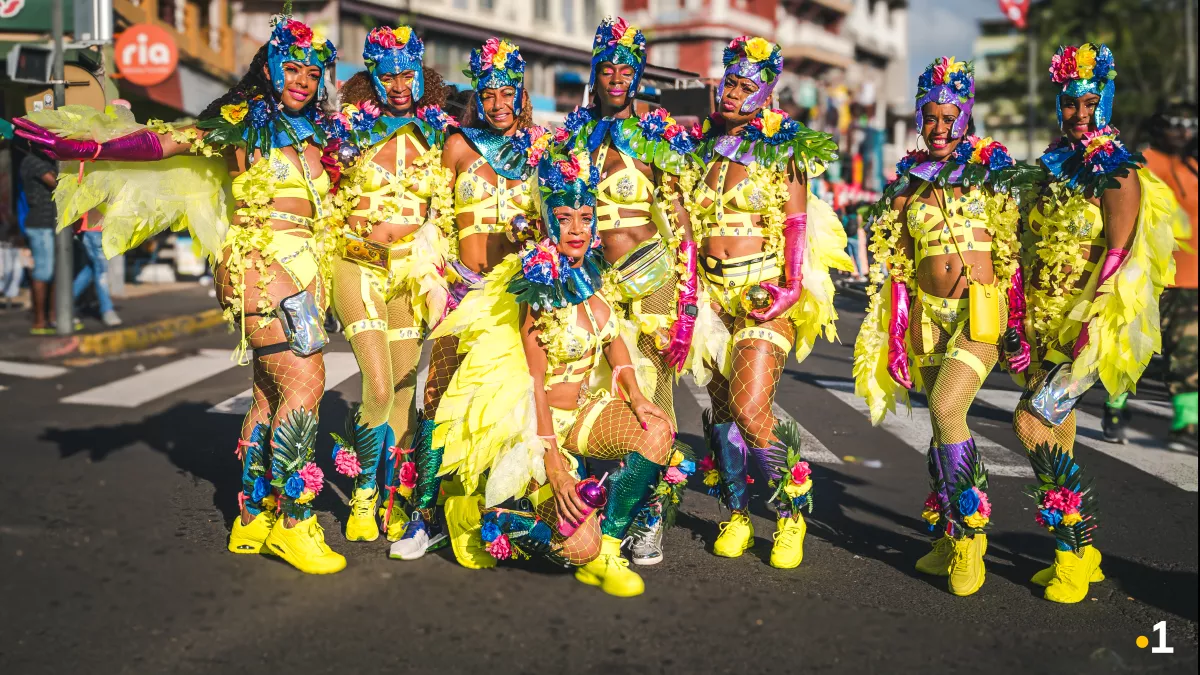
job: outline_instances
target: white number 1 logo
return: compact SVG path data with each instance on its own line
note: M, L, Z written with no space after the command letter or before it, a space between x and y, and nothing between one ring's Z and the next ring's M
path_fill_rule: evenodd
M1167 622L1164 620L1154 625L1153 630L1158 633L1158 645L1152 648L1152 653L1157 654L1172 654L1174 651L1173 647L1167 647L1166 642Z

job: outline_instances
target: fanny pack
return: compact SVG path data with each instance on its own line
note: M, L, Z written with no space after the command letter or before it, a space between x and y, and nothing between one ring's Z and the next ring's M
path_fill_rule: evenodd
M292 351L299 356L306 357L321 351L328 342L328 336L324 328L323 316L315 301L313 294L305 289L280 301L279 306L279 314L286 338Z
M989 344L996 344L1000 337L1000 300L999 289L995 283L985 284L974 280L972 274L972 266L967 264L955 236L952 231L950 237L966 274L968 285L970 338L974 341ZM945 224L949 227L950 219L944 205L944 196L935 187L934 195L942 212Z
M654 239L644 243L632 251L617 263L617 286L624 299L634 299L644 297L661 287L670 276L674 263L669 251L661 239Z
M1092 372L1080 379L1075 379L1072 375L1072 363L1064 362L1053 367L1045 377L1040 385L1034 392L1025 394L1029 401L1029 407L1032 412L1050 426L1057 426L1063 423L1080 399L1095 383L1099 379L1098 372Z

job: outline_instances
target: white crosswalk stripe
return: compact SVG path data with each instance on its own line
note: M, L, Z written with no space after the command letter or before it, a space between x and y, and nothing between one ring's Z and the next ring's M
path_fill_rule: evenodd
M910 416L905 410L898 407L898 414L889 414L880 427L923 455L928 453L931 428L928 408L914 400ZM1032 478L1033 474L1023 453L1019 454L993 441L973 430L976 445L991 475ZM852 382L845 380L818 379L818 385L869 419L869 408L863 399L854 394Z
M1174 412L1172 403L1163 401L1150 401L1131 398L1126 401L1127 406L1143 413L1160 418L1169 419L1173 418Z
M1127 429L1127 444L1115 444L1104 441L1101 419L1082 410L1076 410L1077 430L1076 443L1115 458L1187 491L1196 492L1198 488L1197 474L1198 470L1198 456L1173 451L1167 448L1164 441L1149 434L1133 428ZM1020 400L1020 392L1004 390L986 389L979 393L976 400L1005 411L1012 411Z
M795 423L801 434L801 455L807 461L830 464L843 464L843 460L833 453L819 440L800 424L776 402L773 406L773 411L777 419L781 421ZM691 378L683 378L682 381L702 409L712 407L711 399L706 391L695 383Z
M145 403L182 389L231 368L237 365L230 358L229 350L202 350L197 354L63 398L62 403L113 407L136 408Z
M326 393L360 371L352 353L346 352L328 352L323 355L326 372L324 389ZM208 410L209 413L217 413L243 415L249 411L253 398L252 389L247 389L239 394L219 403Z
M57 377L69 371L69 369L59 366L0 360L0 375L11 375L16 377L32 379L48 379Z

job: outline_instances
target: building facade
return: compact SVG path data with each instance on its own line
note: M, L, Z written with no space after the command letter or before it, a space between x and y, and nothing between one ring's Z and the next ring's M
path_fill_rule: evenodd
M1027 100L1022 96L985 96L978 96L973 112L978 135L990 136L1005 145L1014 159L1029 162L1040 155L1051 140L1050 132L1038 124L1033 135L1033 148L1029 147L1026 114ZM1024 81L1024 75L1014 78L1013 68L1025 69L1025 59L1019 57L1028 50L1024 34L1005 18L979 20L979 32L973 46L977 91L985 91L1004 81ZM1038 76L1044 76L1044 70L1037 68Z

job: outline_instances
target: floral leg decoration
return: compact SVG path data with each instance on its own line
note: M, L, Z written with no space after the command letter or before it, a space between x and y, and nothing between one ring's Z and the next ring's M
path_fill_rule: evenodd
M252 518L251 523L243 523L240 515L235 518L227 548L232 552L242 554L258 554L275 521L276 500L273 494L267 462L266 445L270 427L259 422L254 428L248 440L239 440L235 451L242 463L242 489L239 493L239 510L244 509Z
M1030 453L1030 461L1038 484L1029 486L1027 493L1034 499L1038 509L1037 522L1054 535L1056 544L1054 564L1033 576L1033 582L1046 587L1044 598L1061 603L1076 603L1086 597L1090 583L1097 583L1105 579L1100 567L1102 555L1092 544L1094 531L1097 527L1098 506L1092 481L1086 478L1073 457L1059 446L1042 443Z
M333 456L335 468L338 472L355 480L353 495L350 501L351 515L346 525L346 538L351 541L373 541L378 538L379 532L374 513L378 498L378 469L383 453L394 444L394 434L389 424L385 423L372 427L361 423L361 406L356 404L347 417L345 430L342 435L332 434L335 441Z
M917 570L928 573L949 576L948 587L953 594L963 596L973 594L982 586L986 573L983 561L987 544L984 530L989 523L991 507L987 498L988 476L973 439L947 444L932 444L927 458L932 487L922 515L933 532L938 523L944 522L945 539L936 544L934 551L918 561Z
M809 464L801 459L801 433L795 422L777 422L774 429L775 436L779 439L765 448L751 448L751 453L754 457L761 473L767 478L769 488L773 490L770 500L775 507L778 518L775 540L770 559L772 566L784 569L797 567L803 559L803 542L806 532L806 524L800 512L806 508L811 515L813 504L813 483Z
M553 529L544 521L531 512L499 508L489 509L482 517L480 534L485 550L497 560L503 560L521 558L528 559L534 555L540 555L554 563L566 567L570 566L569 562L561 556L559 551L552 543Z

